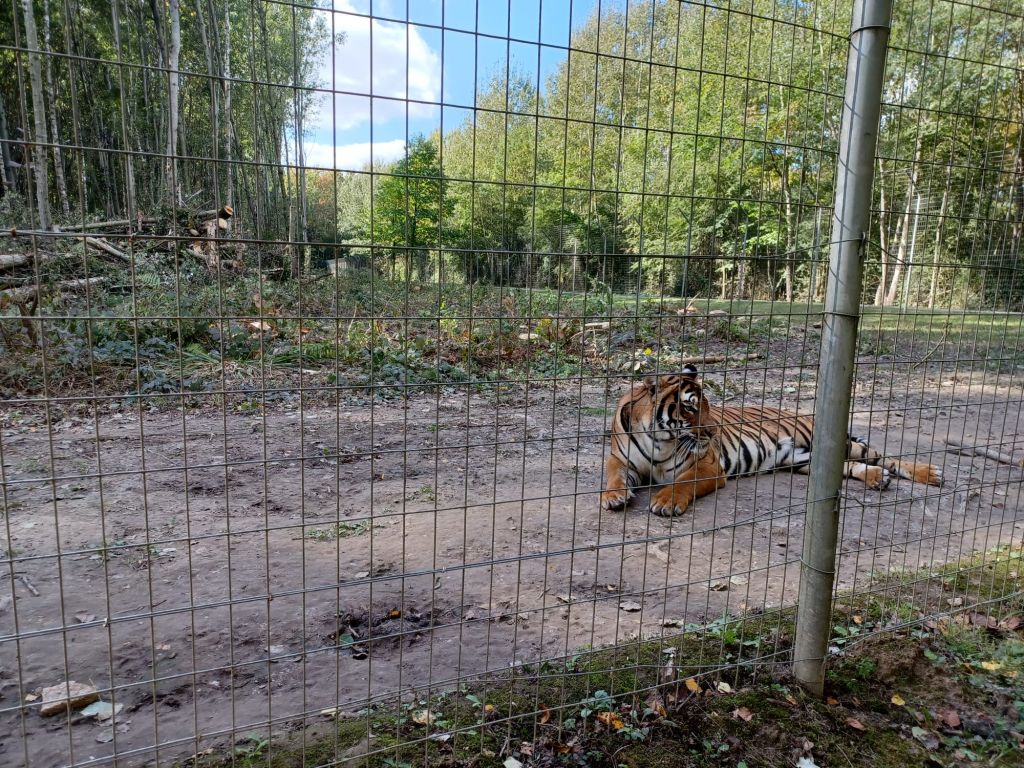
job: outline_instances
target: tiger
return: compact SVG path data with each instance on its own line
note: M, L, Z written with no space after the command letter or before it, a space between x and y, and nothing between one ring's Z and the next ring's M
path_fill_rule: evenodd
M649 511L662 517L682 514L695 500L725 487L727 479L785 468L808 474L812 447L813 417L761 405L734 407L711 405L704 394L696 366L686 365L680 373L646 378L618 400L611 432L611 450L606 461L604 489L600 495L602 509L623 510L633 497L632 489L645 481L664 486L651 495ZM942 471L934 465L886 458L863 438L849 435L845 476L864 482L869 488L883 490L895 476L934 486L942 485Z

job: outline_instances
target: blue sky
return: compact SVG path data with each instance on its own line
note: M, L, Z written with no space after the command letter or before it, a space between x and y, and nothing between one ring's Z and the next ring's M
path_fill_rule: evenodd
M408 138L419 133L427 134L442 125L445 131L462 123L471 113L475 91L511 61L512 68L541 83L565 59L565 52L553 46L567 46L571 27L578 28L593 11L597 0L333 0L333 10L323 11L328 28L345 35L345 44L333 46L317 65L319 85L337 93L320 95L314 117L306 123L305 164L346 169L360 168L372 158L376 161L391 161L400 156ZM603 0L603 5L619 4L620 0ZM507 43L508 36L523 42Z

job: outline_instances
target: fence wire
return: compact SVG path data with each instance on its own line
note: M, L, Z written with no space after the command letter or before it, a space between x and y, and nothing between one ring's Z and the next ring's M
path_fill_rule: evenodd
M779 674L790 662L808 478L791 467L730 480L674 517L651 514L663 477L628 476L635 497L622 510L603 507L620 397L634 386L662 394L689 364L711 405L813 413L850 19L848 2L600 0L479 2L11 0L0 5L0 345L0 478L4 549L0 561L0 755L5 765L272 764L287 752L308 766L528 758L531 739L573 754L573 734L614 696L636 695L656 712L694 691ZM987 605L1021 545L1022 239L1024 232L1024 15L1014 1L896 0L889 46L850 429L891 459L934 464L944 484L897 477L881 492L851 478L842 490L833 655L879 633ZM645 437L641 404L620 433ZM749 437L734 448L741 459L759 450ZM739 428L756 432L768 422L753 414ZM66 680L82 695L68 707Z

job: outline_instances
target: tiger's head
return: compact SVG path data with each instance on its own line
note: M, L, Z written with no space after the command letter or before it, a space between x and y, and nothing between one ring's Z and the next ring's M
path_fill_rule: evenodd
M644 380L653 403L653 427L670 432L675 439L685 443L691 443L694 449L704 449L718 430L712 419L710 405L698 380L698 372L695 366L687 364L679 374L665 375Z

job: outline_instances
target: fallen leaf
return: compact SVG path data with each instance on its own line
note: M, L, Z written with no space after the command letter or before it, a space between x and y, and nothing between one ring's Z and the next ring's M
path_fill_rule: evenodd
M803 752L809 752L814 748L814 743L807 739L803 737L801 744L801 748Z
M866 727L858 720L851 717L846 720L847 725L856 730L861 731L866 731Z
M421 710L414 713L412 717L413 722L420 725L431 725L437 717L427 709Z
M691 693L698 694L700 693L702 689L699 683L695 679L691 677L686 679L685 682L686 687Z
M624 601L620 603L619 608L624 611L629 612L636 612L640 611L642 607L641 604L635 601Z
M961 719L956 710L950 709L940 711L939 720L949 728L958 729L961 725Z
M539 723L543 725L550 721L551 717L550 709L544 704L539 704L541 715Z
M79 612L74 614L75 619L79 623L88 623L94 621L97 617L93 614L85 612Z
M838 706L839 702L836 698L829 696L826 700L826 704L829 706Z
M793 706L797 706L798 703L795 697L791 694L787 694L785 698L788 703Z
M1002 664L997 661L985 661L981 663L982 668L988 671L994 671L998 670L1002 668Z
M994 629L998 627L998 621L993 617L984 614L976 613L970 613L969 616L971 624L985 628Z
M520 745L519 750L521 754L528 757L533 755L533 745L529 742L522 741Z
M600 712L595 716L598 721L615 730L619 730L624 727L624 723L621 717L617 713L611 712Z
M934 734L927 730L918 726L914 726L911 730L913 736L929 750L933 750L938 748L940 744L939 739Z
M747 707L741 707L736 709L732 712L732 716L737 719L740 719L746 722L751 721L754 715Z
M906 704L906 700L901 696L897 693L898 694L893 694L890 700L892 704L902 707Z
M999 623L999 627L1006 630L1014 631L1024 625L1024 619L1020 616L1012 616L1005 619Z
M39 696L35 694L30 693L25 695L24 700L27 702L33 702L38 700Z
M859 615L855 615L851 618L853 618L853 622L858 625L861 625L863 622L863 617Z
M397 609L394 609L389 612L388 617L391 619L396 619L401 617L401 611Z
M717 690L721 693L731 693L733 689L732 689L731 685L724 681L720 681L716 686Z
M652 691L645 700L645 707L656 714L661 717L666 717L667 713L663 698L657 691Z

